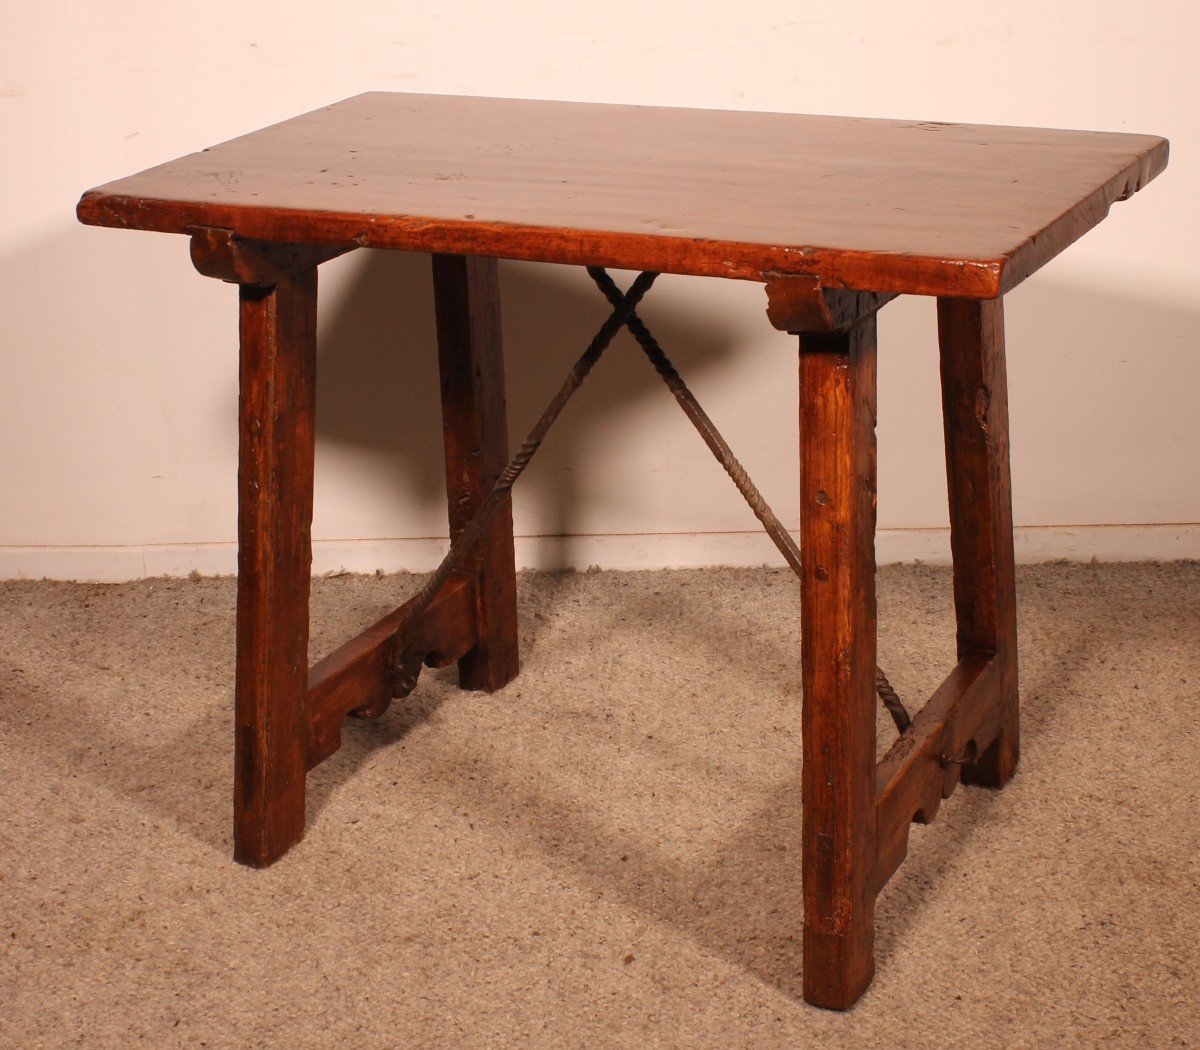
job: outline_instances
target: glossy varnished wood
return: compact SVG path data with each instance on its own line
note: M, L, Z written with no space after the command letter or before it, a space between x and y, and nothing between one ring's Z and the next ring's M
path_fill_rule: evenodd
M875 837L875 703L876 625L874 535L876 507L876 317L869 313L844 333L800 335L801 548L803 552L802 596L804 993L807 1002L834 1009L848 1009L864 991L873 976Z
M301 839L304 830L307 736L304 703L306 691L314 447L317 271L310 269L268 288L245 285L240 288L240 332L241 344L237 636L235 709L234 858L253 867L270 864Z
M990 299L1014 285L1103 218L1112 203L1133 193L1165 167L1168 143L1154 136L817 116L566 103L369 92L87 192L77 212L85 223L184 233L207 226L266 241L361 245L611 266L761 280L766 273L807 274L829 287Z

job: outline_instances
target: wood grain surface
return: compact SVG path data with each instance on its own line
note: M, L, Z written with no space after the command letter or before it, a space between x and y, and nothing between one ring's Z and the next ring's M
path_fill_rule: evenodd
M784 114L663 108L369 92L86 192L77 212L85 223L183 233L208 226L267 241L369 246L586 264L761 280L766 273L811 275L825 287L991 299L1009 289L1105 217L1112 202L1130 196L1166 166L1168 143L1156 136Z
M1002 299L982 303L942 298L937 306L957 630L958 658L993 653L1000 672L998 704L1002 712L999 735L990 745L980 740L980 758L962 768L963 782L1001 788L1012 776L1019 758L1019 731L1016 596L1009 442L1008 392Z
M270 288L240 287L240 364L237 649L235 704L234 850L238 862L261 867L274 862L303 837L305 816L307 655L315 439L316 269L311 269Z
M847 1010L868 986L874 972L875 836L875 679L877 636L874 543L876 508L876 316L871 312L845 333L800 336L800 442L801 544L805 571L801 577L803 784L804 996L813 1005Z
M461 536L509 461L498 266L495 258L433 255L433 269L449 524L451 543ZM505 496L464 569L478 579L474 612L476 646L460 662L460 684L465 688L495 691L517 676L519 665L515 559L511 496Z

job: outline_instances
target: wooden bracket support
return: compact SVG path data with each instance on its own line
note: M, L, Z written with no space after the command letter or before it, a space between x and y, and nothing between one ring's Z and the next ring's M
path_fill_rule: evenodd
M465 656L478 642L475 613L477 584L474 576L453 574L424 613L415 619L410 614L410 600L310 668L305 706L308 721L307 744L307 769L314 767L341 747L341 725L346 717L377 718L385 713L392 700L410 693L422 666L443 667Z
M333 245L314 245L266 242L243 238L226 229L200 228L192 232L190 250L193 265L202 275L235 284L269 287L356 248L355 244Z
M767 315L770 322L776 329L795 334L836 334L846 331L861 320L873 314L895 297L894 293L867 292L823 287L815 276L765 273L763 277L768 299Z
M931 824L943 799L949 797L960 782L963 765L986 751L999 735L1004 708L1001 702L1002 661L995 655L972 655L964 656L876 767L876 854L875 889L878 893L899 867L905 857L911 823Z

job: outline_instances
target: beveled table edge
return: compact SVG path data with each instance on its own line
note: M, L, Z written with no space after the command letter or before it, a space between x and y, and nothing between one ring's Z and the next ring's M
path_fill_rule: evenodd
M85 191L75 210L80 223L187 235L203 229L220 229L258 240L317 245L355 244L361 247L456 254L758 281L770 274L808 276L833 289L993 300L1010 290L1103 220L1116 201L1128 199L1165 169L1169 155L1169 140L1154 136L1155 145L1008 254L986 259L928 256L822 246L796 246L498 222L393 214L368 216L361 213L231 205L141 197L107 191L120 180Z

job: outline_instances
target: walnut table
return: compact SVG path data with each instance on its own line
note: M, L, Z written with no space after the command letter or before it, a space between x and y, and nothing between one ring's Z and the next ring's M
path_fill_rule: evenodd
M762 282L771 325L799 336L801 558L680 381L672 388L802 577L804 991L811 1004L846 1009L865 991L873 974L874 900L904 858L911 821L929 821L959 781L998 788L1012 776L1018 760L1016 629L1002 297L1164 169L1168 143L1154 136L807 116L375 93L371 92L86 192L77 209L83 223L186 234L199 272L239 285L241 360L234 855L245 864L269 865L303 837L306 772L336 750L345 716L376 716L414 685L421 666L458 661L463 688L499 690L518 673L511 508L507 491L541 434L508 466L496 259L505 258L587 265L614 310L564 386L564 400L618 328L629 327L670 385L678 380L634 308L657 271ZM457 555L423 593L310 669L307 664L317 265L360 246L433 253L450 525ZM899 293L937 297L959 662L915 718L877 765L875 734L876 313ZM622 294L600 266L646 271Z

